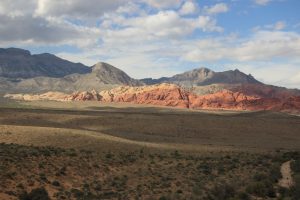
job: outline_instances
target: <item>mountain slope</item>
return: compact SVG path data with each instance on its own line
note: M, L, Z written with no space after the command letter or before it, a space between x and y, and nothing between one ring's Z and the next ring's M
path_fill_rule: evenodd
M69 61L62 59L51 54L46 53L34 55L32 55L29 51L21 49L15 48L10 48L6 49L0 48L0 77L11 78L31 78L40 76L51 77L63 77L67 75L76 73L83 74L88 73L92 70L90 68L80 63L73 63Z
M260 82L250 75L247 75L242 72L238 70L232 70L221 72L215 72L207 68L198 68L200 69L196 69L172 76L173 77L166 77L159 79L142 79L141 81L148 85L152 84L163 83L163 82L168 83L173 83L188 87L193 86L201 86L215 84L260 84Z
M4 87L3 83L1 87L3 91L8 90L11 92L28 92L32 93L38 92L53 91L70 92L88 90L94 89L99 91L113 88L122 85L135 86L142 85L142 83L130 77L124 72L117 68L116 68L109 64L100 62L91 67L91 72L84 74L73 74L65 76L61 78L43 77L38 77L26 79L23 79L19 81L13 82L7 79L6 78L6 83L7 87ZM5 82L2 78L0 82Z

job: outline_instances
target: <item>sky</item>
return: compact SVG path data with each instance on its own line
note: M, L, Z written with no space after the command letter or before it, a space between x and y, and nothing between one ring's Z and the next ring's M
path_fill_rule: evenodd
M300 0L169 0L61 0L0 0L0 47L15 47L27 49L35 54L47 52L69 60L91 66L100 61L109 63L121 69L134 78L158 77L169 76L199 67L206 67L216 71L232 70L237 69L247 74L251 74L260 81L270 84L292 88L300 88Z

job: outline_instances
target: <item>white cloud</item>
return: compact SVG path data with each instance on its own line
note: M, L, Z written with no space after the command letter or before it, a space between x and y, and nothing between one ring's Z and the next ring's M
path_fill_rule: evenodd
M181 5L184 0L141 0L151 6L159 9L168 8L177 8Z
M222 32L223 30L223 28L219 26L215 25L217 24L216 20L212 18L209 16L199 16L198 21L196 23L197 25L195 26L199 26L204 32Z
M279 21L274 25L274 29L277 30L281 30L285 28L286 27L286 23L283 21Z
M23 16L29 14L30 14L35 11L34 10L36 6L36 2L33 0L17 0L13 1L9 0L1 0L0 3L0 14L3 15L12 17Z
M266 5L272 1L273 0L254 0L256 4L261 5Z
M98 0L91 0L87 1L77 0L38 0L37 7L35 11L35 14L39 16L53 16L57 17L64 16L79 18L84 17L98 17L102 15L103 13L111 11L117 9L120 5L124 5L127 1L123 0L112 0L108 1Z
M298 59L300 55L300 34L292 32L274 31L259 31L254 33L254 35L249 38L245 39L233 39L221 38L205 40L195 41L191 45L190 51L187 51L184 57L188 60L196 62L201 61L216 61L224 59L235 61L267 61L279 58L292 59Z
M76 45L82 47L95 43L97 40L96 36L101 32L97 29L80 26L75 26L72 24L53 18L44 18L28 16L17 16L13 17L0 15L0 33L1 37L0 44L12 44L16 43L23 44L36 44L34 45L49 44L65 44Z
M228 12L229 10L228 6L224 3L219 3L217 4L216 4L210 7L206 6L204 8L204 12L209 15L214 15L216 14Z
M195 13L197 9L197 6L195 5L196 4L190 1L188 1L184 3L179 11L180 14L182 15L186 15Z

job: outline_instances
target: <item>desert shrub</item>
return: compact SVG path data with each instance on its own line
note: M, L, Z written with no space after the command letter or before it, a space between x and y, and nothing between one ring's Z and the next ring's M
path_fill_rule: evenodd
M283 187L279 187L278 189L278 193L279 193L281 197L286 197L290 195L289 191L291 190L288 189Z
M75 188L72 188L71 190L71 194L72 193L74 197L78 199L78 198L82 198L84 195L84 193L82 191Z
M41 180L43 181L47 181L47 178L45 174L44 173L40 173L39 175Z
M175 150L175 151L171 153L171 156L174 158L180 158L181 155L178 150Z
M59 170L59 174L62 175L66 175L66 172L67 168L65 166L63 167Z
M231 185L226 183L224 184L218 184L214 185L212 189L210 190L209 199L218 200L224 200L229 199L235 196L235 188Z
M255 175L254 173L253 179L256 181L263 181L269 178L268 177L265 173L256 173Z
M300 158L298 159L297 159L291 163L291 167L294 173L300 173Z
M19 198L19 200L50 200L50 198L48 194L48 193L45 188L41 187L43 188L37 188L32 190L29 194L26 192L22 194Z
M248 193L244 192L239 192L237 195L237 199L242 200L250 200L250 195Z
M270 170L269 179L273 182L277 182L281 177L282 179L282 176L280 170L280 165L278 164L274 165L270 168Z
M161 200L168 200L168 198L164 196L162 196L158 199Z
M292 197L293 200L299 200L300 198L300 175L299 173L295 175L294 176L294 185L291 189Z
M57 181L53 181L52 184L54 186L58 186L56 187L60 186L60 183Z
M208 163L201 163L203 164L199 164L197 167L198 170L203 173L207 175L210 174L211 174L212 170Z
M259 197L276 197L275 190L274 191L273 185L270 181L264 180L266 181L259 181L251 183L247 186L246 191L249 193Z
M107 152L109 153L106 153L105 158L107 159L111 159L115 156L110 152Z

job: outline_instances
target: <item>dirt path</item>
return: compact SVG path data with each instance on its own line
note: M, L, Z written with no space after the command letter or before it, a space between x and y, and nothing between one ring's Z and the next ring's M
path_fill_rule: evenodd
M281 165L281 171L280 169L282 176L281 180L280 178L278 185L282 187L289 188L293 185L293 181L291 167L291 161L288 161L286 162Z

